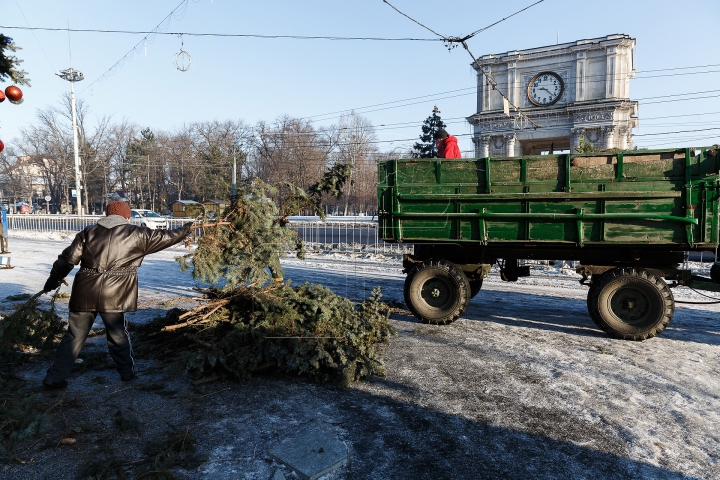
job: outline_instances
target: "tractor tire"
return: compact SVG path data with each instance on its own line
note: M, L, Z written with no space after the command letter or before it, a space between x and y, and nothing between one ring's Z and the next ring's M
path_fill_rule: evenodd
M613 270L608 270L600 274L592 275L591 280L589 284L589 290L586 298L588 311L591 312L593 307L591 305L591 298L595 295L599 285L601 277L602 277Z
M674 313L674 299L671 291L663 279L643 269L637 268L615 268L602 275L588 293L588 308L591 318L598 327L614 338L637 341L649 339L661 333L669 325Z
M713 281L717 283L720 283L720 262L715 262L712 266L710 270L710 276Z
M414 267L407 275L404 287L404 300L412 314L425 323L436 324L448 324L454 321L464 313L470 300L470 285L463 271L451 262L444 260L428 260Z
M469 284L470 288L470 298L474 298L480 291L482 287L483 281L483 279L468 279Z

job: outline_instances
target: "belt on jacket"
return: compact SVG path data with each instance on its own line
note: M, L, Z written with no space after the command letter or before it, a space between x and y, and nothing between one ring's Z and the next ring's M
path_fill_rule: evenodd
M131 274L135 274L137 270L137 267L125 267L121 268L105 269L98 267L90 268L92 267L80 267L79 274L84 272L88 273L105 274L103 273L112 274L124 275Z

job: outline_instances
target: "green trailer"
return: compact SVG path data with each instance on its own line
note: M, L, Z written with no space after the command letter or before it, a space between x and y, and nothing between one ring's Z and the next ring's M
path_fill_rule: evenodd
M503 281L514 281L529 274L529 267L521 265L522 260L575 260L582 283L589 286L587 306L594 323L613 337L640 341L663 332L673 316L675 303L670 287L684 285L703 290L720 291L720 268L706 279L681 268L686 252L718 249L718 174L720 170L719 146L710 147L657 150L612 151L595 153L471 159L409 159L385 160L378 162L378 201L379 233L383 241L414 244L414 254L404 256L406 304L413 314L427 323L449 324L463 314L471 298L478 293L493 264L498 263Z

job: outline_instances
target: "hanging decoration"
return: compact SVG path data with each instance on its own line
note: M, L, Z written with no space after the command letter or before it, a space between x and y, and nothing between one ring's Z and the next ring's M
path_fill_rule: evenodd
M4 150L5 146L3 142L0 139L0 153Z
M183 49L184 43L181 35L180 34L181 43L181 47L180 51L175 54L173 62L177 70L184 72L188 71L191 67L193 63L193 60L189 53Z
M6 97L3 91L1 89L0 92L0 103L2 103L6 98Z
M20 88L14 85L13 85L6 88L4 93L7 98L11 103L18 104L22 103L23 94Z

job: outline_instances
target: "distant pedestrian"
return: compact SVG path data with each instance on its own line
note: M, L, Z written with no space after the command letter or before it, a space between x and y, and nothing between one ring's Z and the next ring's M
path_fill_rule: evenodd
M180 242L190 233L192 221L182 227L170 230L155 230L130 224L131 210L125 202L117 201L107 204L107 216L77 234L71 245L62 252L54 263L49 277L43 290L49 292L58 288L66 275L79 263L81 267L74 280L69 305L69 327L55 353L54 360L42 383L49 388L62 388L67 386L66 378L70 376L71 369L79 354L97 315L101 316L105 327L109 351L124 382L135 378L135 370L125 313L137 310L138 287L137 270L146 255L157 252Z
M3 207L0 211L1 224L0 233L0 253L10 253L8 250L8 225L7 210Z
M458 145L458 141L456 137L448 134L446 130L440 128L434 135L438 150L438 158L461 158L461 154Z

